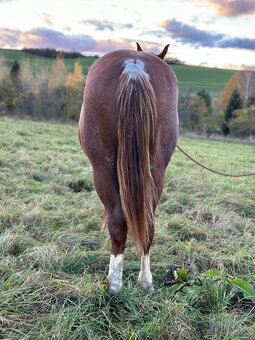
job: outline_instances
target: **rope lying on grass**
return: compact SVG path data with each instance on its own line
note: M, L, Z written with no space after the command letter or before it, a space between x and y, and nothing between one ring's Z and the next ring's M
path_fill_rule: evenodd
M178 145L175 146L187 157L192 161L196 163L196 164L209 171L216 174L228 177L240 177L251 176L255 176L255 172L253 173L238 174L234 174L222 173L222 172L211 169L197 161L190 156Z

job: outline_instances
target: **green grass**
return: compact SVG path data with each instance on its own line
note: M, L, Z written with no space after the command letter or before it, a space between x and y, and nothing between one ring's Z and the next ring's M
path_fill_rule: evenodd
M100 229L103 213L102 206L93 187L91 168L78 143L76 126L7 119L2 117L0 123L0 337L7 339L213 339L255 339L255 313L251 306L245 306L233 300L232 291L226 291L214 283L207 283L198 294L172 294L168 286L161 285L169 264L191 265L197 273L216 267L225 273L245 279L252 283L255 279L255 178L231 179L210 174L199 168L176 151L166 172L165 185L161 201L157 211L155 240L152 250L151 263L155 289L153 293L144 293L136 283L139 270L139 258L130 239L127 245L124 272L124 287L120 295L110 296L102 288L102 281L108 270L110 242L108 234ZM209 166L228 172L254 171L254 145L235 142L221 142L202 139L180 138L179 143L192 155ZM75 192L76 182L86 184L87 191Z
M200 90L204 88L208 91L210 91L212 95L222 91L224 87L230 78L236 71L234 70L223 69L204 67L199 66L183 65L173 65L172 67L177 77L181 89L191 89Z
M217 94L222 91L229 78L237 71L231 70L203 67L199 66L181 65L173 65L172 67L176 75L181 89L189 89L198 90L205 89L210 92L213 96ZM22 51L16 50L0 49L0 58L3 57L6 61L7 65L10 67L15 59L22 63L24 60L28 59L33 67L34 69L49 68L55 59L36 56ZM92 57L80 58L80 60L84 73L87 74L89 68L96 59ZM74 57L70 59L65 59L65 64L69 71L72 71L74 64L76 60Z

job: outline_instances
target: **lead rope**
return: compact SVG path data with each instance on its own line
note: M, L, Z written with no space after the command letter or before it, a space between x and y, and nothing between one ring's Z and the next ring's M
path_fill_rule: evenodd
M251 176L255 176L255 171L254 173L236 174L229 174L220 172L209 168L197 161L190 156L178 145L175 146L187 157L192 161L196 163L196 164L209 171L216 174L228 177L240 177Z

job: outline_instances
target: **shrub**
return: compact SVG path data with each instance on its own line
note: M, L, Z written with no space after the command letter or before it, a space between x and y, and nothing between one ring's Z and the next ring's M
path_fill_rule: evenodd
M255 136L255 105L251 106L246 109L242 109L234 111L233 114L234 117L229 124L230 134L234 136L244 138L244 137Z

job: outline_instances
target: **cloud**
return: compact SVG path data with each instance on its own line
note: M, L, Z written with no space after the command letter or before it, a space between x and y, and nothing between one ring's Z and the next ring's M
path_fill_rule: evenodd
M96 42L96 45L93 51L101 53L105 53L119 49L123 49L136 50L136 45L135 41L127 39L110 39L108 40L101 40ZM162 48L162 46L158 44L145 41L140 41L143 50L147 52L151 52L157 54L161 52Z
M255 48L255 39L244 38L236 37L232 37L219 33L214 33L199 29L194 26L188 25L174 19L163 21L162 26L168 33L168 34L178 42L195 46L224 48L234 48L254 50Z
M137 49L134 41L127 39L112 39L95 41L90 35L79 34L79 35L66 34L62 32L43 27L44 28L35 28L31 30L23 32L16 30L12 30L5 28L0 28L0 47L6 47L15 48L19 47L40 48L44 48L48 47L63 50L74 50L82 52L105 53L118 49ZM141 43L145 51L149 51L155 53L160 53L160 46L155 43L151 43L146 41Z
M255 1L253 0L227 0L229 1L221 0L207 0L207 1L214 9L219 15L232 17L236 16L247 15L255 13Z
M0 46L7 46L13 48L24 46L33 48L48 47L66 50L70 50L75 49L81 51L86 51L92 49L96 46L96 42L94 40L91 36L82 34L80 35L68 35L58 31L43 27L41 28L35 28L28 31L22 32L18 30L14 30L6 28L0 28Z
M232 38L227 38L220 42L219 43L219 47L228 48L237 48L242 49L255 50L255 39L243 38L234 37Z
M53 26L53 23L51 15L48 14L44 12L40 14L42 15L41 16L44 23L49 26Z
M166 21L162 23L162 27L169 33L171 37L175 38L178 41L187 44L193 44L197 46L203 46L205 47L210 46L210 47L214 45L215 44L215 40L221 40L224 36L221 34L215 34L205 31L198 29L194 26L191 26L183 23L174 19L170 20L166 20Z
M95 29L99 31L103 31L107 30L112 31L123 29L130 29L134 26L130 23L124 23L124 24L113 22L107 20L103 20L101 21L97 19L89 19L91 20L86 20L80 21L81 24L86 25L90 25L95 26Z
M0 47L9 46L7 47L15 48L19 43L20 39L22 35L22 32L18 30L16 30L5 28L0 28Z
M165 30L163 29L143 29L141 33L140 32L139 36L154 36L158 38L166 37L165 36Z
M77 35L67 34L62 33L62 32L47 28L36 28L31 30L24 33L23 36L23 43L26 43L30 45L30 47L44 47L42 46L52 47L57 49L70 50L75 49L81 51L89 50L93 48L96 44L94 40L91 36L84 34Z

